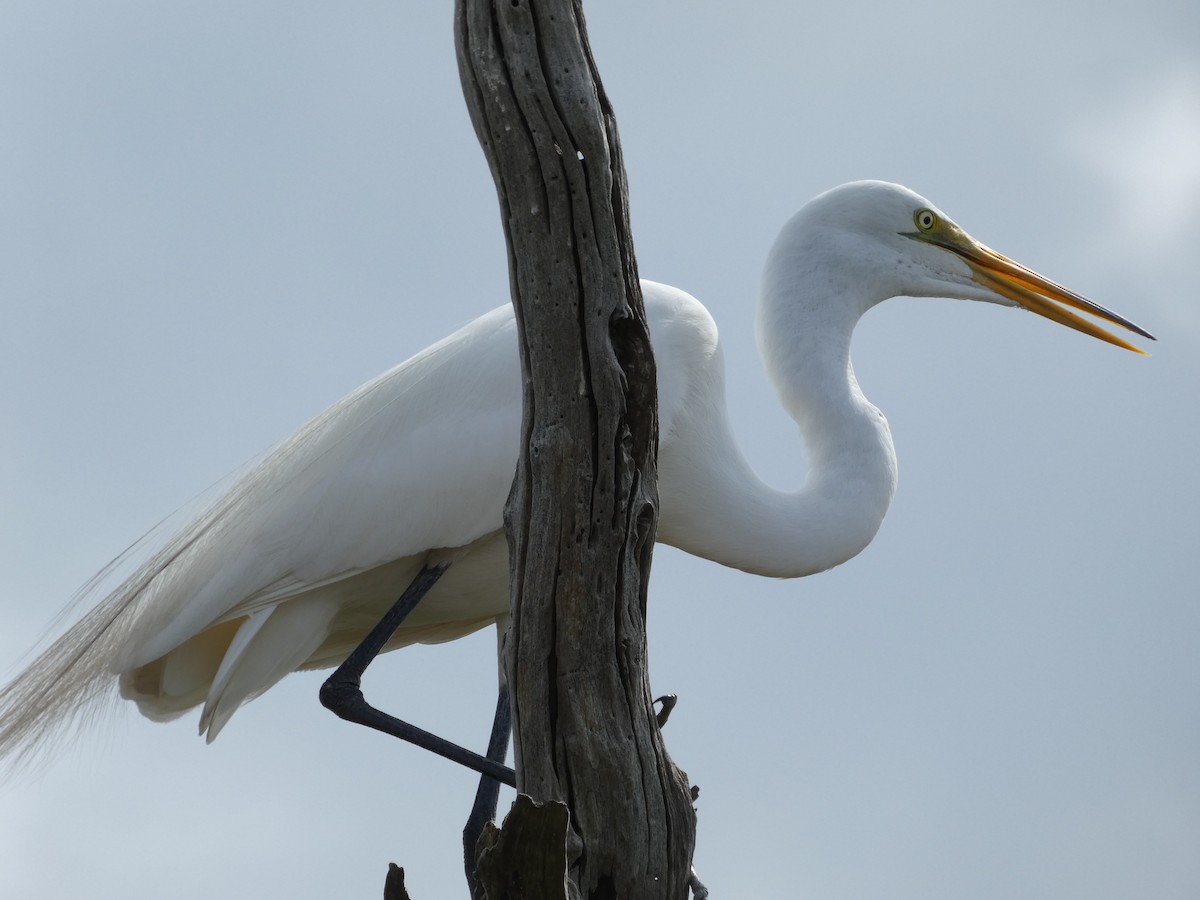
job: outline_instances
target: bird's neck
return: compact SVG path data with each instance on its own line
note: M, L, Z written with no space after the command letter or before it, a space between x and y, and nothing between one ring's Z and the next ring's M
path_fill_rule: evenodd
M797 577L829 569L857 555L873 539L889 507L896 484L896 462L890 431L883 414L866 400L858 386L850 362L850 340L858 317L873 304L869 299L831 295L844 289L816 271L785 270L776 262L777 254L767 268L759 317L759 342L766 368L784 406L800 427L808 466L803 486L795 492L779 491L763 483L751 469L734 441L725 410L723 384L711 393L718 399L689 425L698 431L680 442L690 449L679 461L690 471L664 473L701 487L679 500L680 491L672 490L666 541L723 564L768 576ZM687 530L683 540L672 539L678 525Z

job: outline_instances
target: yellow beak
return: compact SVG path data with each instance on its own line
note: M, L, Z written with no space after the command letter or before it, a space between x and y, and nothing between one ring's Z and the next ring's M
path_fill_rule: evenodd
M1071 311L1075 309L1117 325L1152 341L1153 335L1127 319L1081 296L992 250L956 229L957 233L947 239L935 240L938 245L955 253L967 263L976 282L1028 310L1083 333L1131 351L1145 355L1145 351Z

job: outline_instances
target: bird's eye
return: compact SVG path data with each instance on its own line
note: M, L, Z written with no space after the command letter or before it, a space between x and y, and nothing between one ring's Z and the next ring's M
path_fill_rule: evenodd
M935 213L928 209L920 209L915 212L914 219L916 226L923 232L927 232L933 229L937 222L937 217Z

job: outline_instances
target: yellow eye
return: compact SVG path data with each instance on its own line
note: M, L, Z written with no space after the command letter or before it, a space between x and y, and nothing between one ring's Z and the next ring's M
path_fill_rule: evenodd
M937 215L931 210L923 208L916 211L914 215L914 221L920 231L927 232L933 229L938 221Z

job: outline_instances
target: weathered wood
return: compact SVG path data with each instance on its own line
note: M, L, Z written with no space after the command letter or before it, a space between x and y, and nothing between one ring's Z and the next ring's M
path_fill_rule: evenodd
M476 900L571 900L568 872L569 813L565 805L556 801L537 803L524 794L518 796L500 829L490 825L479 841Z
M469 110L496 182L505 233L525 378L522 458L506 511L514 602L506 665L513 702L518 788L536 799L565 802L582 847L571 873L583 896L676 900L686 897L695 826L686 777L667 757L655 719L646 675L645 600L656 521L656 398L655 375L628 224L627 191L615 121L588 48L580 5L570 0L457 0L456 17L459 63Z
M405 885L405 873L403 868L393 863L389 863L389 870L385 882L383 896L385 900L411 900Z

